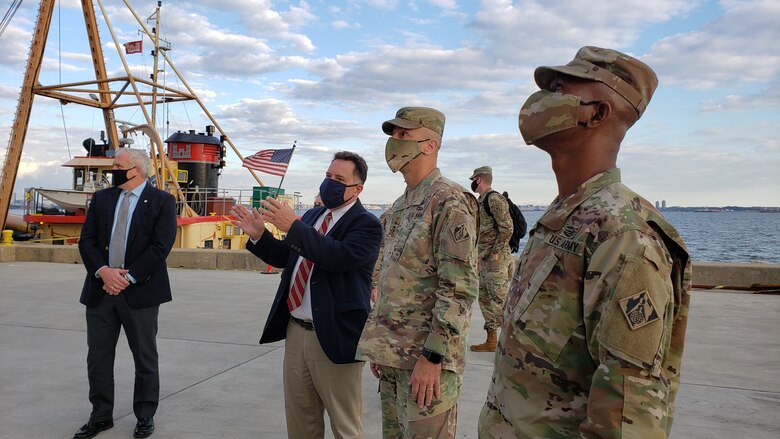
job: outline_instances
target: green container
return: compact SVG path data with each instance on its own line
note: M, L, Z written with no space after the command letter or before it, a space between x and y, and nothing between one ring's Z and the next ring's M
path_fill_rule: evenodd
M260 201L265 199L267 197L273 197L277 195L277 188L278 190L278 195L285 195L285 189L278 189L277 187L257 186L253 186L252 206L259 208L260 206Z

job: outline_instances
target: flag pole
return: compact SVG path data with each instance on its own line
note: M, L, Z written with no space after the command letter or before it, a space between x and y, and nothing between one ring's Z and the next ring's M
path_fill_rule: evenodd
M278 186L275 194L273 198L277 200L283 182L286 175L286 169L285 172L282 177ZM294 141L290 155L290 158L288 162L288 166L289 166L289 162L291 162L292 156L294 154L295 146L296 148L297 139Z

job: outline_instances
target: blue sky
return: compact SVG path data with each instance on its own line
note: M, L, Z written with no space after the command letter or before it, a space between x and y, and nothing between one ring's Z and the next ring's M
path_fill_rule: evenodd
M365 202L391 202L404 191L402 175L391 173L384 162L385 136L379 127L403 105L435 106L448 116L439 163L444 175L465 185L473 168L486 164L494 167L494 188L508 191L515 202L546 205L557 195L548 155L523 143L517 128L517 113L525 98L537 89L532 77L535 66L566 64L582 45L612 47L640 58L656 70L661 83L642 119L629 132L618 157L624 182L651 201L666 200L668 205L695 206L707 205L780 206L780 1L625 0L620 2L544 1L367 0L363 1L165 0L160 34L172 43L174 62L245 156L262 149L298 145L283 186L288 192L301 191L304 203L314 196L333 152L346 149L361 153L369 162L369 177L362 197ZM15 190L33 186L68 187L70 172L59 166L71 156L83 154L82 139L100 136L102 114L37 96ZM44 85L93 79L79 0L59 2L50 31L41 81ZM0 39L4 56L0 58L0 134L10 131L38 4L26 1ZM138 26L119 0L104 1L120 43L138 39ZM202 130L208 122L194 103L169 107L170 130ZM222 188L247 188L257 184L231 151L220 184ZM105 26L101 31L109 76L120 76L121 63ZM128 55L133 71L146 79L152 68L146 40L144 55ZM156 1L131 2L142 17L151 15ZM140 111L124 110L116 118L142 123ZM278 184L278 177L260 175L268 186Z

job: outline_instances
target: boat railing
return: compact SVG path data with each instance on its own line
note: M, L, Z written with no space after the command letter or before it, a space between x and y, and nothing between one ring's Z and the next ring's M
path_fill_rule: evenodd
M46 199L37 189L40 189L34 187L25 189L24 215L76 215L80 214L83 215L88 206L89 197L85 198L85 204L81 212L68 210L59 206L51 201Z
M181 189L187 201L187 205L200 216L228 215L233 206L240 204L248 207L253 204L253 189L217 188L198 187L194 188ZM177 211L180 215L185 204L180 199L177 203Z

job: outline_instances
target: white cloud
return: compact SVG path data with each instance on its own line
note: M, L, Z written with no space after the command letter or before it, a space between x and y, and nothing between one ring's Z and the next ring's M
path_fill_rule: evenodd
M621 2L619 8L613 2L595 2L583 0L563 1L551 1L523 0L516 2L505 0L483 1L483 8L475 15L470 27L483 38L483 47L495 57L510 62L541 64L567 62L580 46L593 45L618 49L629 46L638 39L643 29L652 24L663 22L675 16L688 13L701 1L673 0L631 0Z
M290 5L287 11L277 11L270 0L201 0L197 5L214 7L224 10L230 9L238 13L241 21L249 34L291 42L295 50L306 52L314 51L315 47L309 37L293 30L317 19L306 1L301 1L296 5Z
M728 8L721 17L697 30L666 37L653 44L643 60L652 65L663 82L671 84L680 84L693 89L709 89L721 84L733 82L756 83L777 79L780 74L780 12L780 2L769 0L746 2L726 2Z
M730 95L718 100L705 100L701 102L699 110L702 112L727 111L744 111L765 108L780 107L780 81L772 84L756 93L748 95Z

